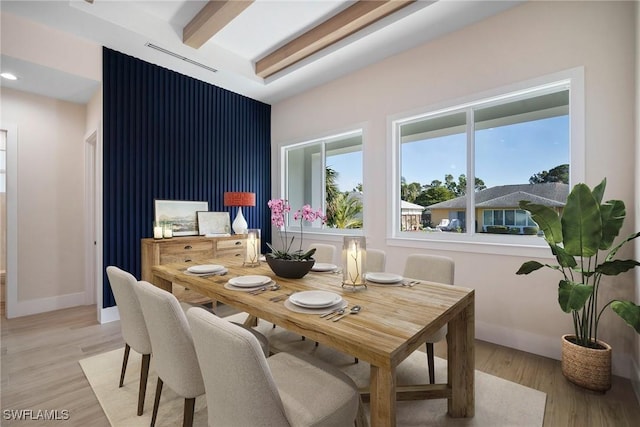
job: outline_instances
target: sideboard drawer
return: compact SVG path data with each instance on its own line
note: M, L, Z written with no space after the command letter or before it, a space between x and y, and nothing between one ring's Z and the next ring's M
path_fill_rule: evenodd
M212 257L211 251L191 251L187 253L167 254L160 254L160 264L164 264L180 262L193 262L199 260L205 260Z
M203 241L201 242L190 242L178 243L164 244L160 250L161 256L165 254L167 255L172 254L184 254L194 252L209 251L210 253L213 249L213 241Z
M233 240L221 240L217 242L217 251L234 250L232 249L242 250L246 247L246 239L235 239Z

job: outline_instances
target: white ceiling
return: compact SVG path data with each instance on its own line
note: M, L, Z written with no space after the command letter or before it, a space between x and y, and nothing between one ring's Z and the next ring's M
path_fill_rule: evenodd
M0 11L17 15L73 34L99 44L267 103L273 103L331 80L508 9L522 1L446 0L432 1L420 0L324 50L269 78L263 79L255 76L253 65L260 58L349 6L352 2L335 0L257 0L198 50L182 44L182 29L204 5L207 1L132 1L96 0L91 4L83 0L51 1L4 1L0 3ZM2 81L2 85L75 102L86 102L98 83L3 56L0 66L4 72L7 66L22 76L18 82ZM213 72L147 47L147 42L217 70ZM31 80L36 74L40 79Z

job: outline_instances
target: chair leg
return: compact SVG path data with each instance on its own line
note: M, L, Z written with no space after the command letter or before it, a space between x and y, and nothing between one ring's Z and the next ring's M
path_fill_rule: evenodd
M139 416L143 414L147 383L148 375L150 360L150 354L142 355L142 362L140 376L139 393L138 402L138 406L137 415Z
M193 423L195 403L195 398L185 398L184 412L183 419L183 427L192 427Z
M432 343L427 342L426 344L427 356L428 365L429 377L430 384L434 384L435 380L434 365L434 344Z
M354 360L354 362L355 364L359 363L359 358L355 357Z
M150 427L154 427L156 422L159 404L162 391L163 383L163 382L160 377L158 377L156 390L153 409L151 422Z
M362 399L363 398L359 397L359 402L357 414L355 419L354 422L355 427L369 427L369 424L367 419L366 412L364 408Z
M122 387L123 385L126 369L129 356L130 348L129 344L125 344L124 354L123 359L120 378L119 387Z

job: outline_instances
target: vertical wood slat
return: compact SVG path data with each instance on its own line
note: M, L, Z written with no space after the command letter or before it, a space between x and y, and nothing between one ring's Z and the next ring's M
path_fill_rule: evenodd
M236 211L223 206L223 192L228 191L250 191L256 193L256 206L243 211L251 228L261 228L263 243L271 240L270 214L267 205L271 186L270 123L271 109L269 105L154 65L103 47L103 109L104 125L103 148L103 266L115 265L140 277L140 239L152 236L152 222L154 218L154 199L187 200L207 200L211 211L229 211L232 221ZM116 305L105 273L103 279L103 308Z

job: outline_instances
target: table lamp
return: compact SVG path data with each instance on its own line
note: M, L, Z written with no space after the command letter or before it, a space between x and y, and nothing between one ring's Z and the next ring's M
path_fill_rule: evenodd
M238 212L232 224L232 228L235 234L247 234L248 225L242 213L242 206L255 206L255 193L249 192L224 192L224 206L238 207Z

